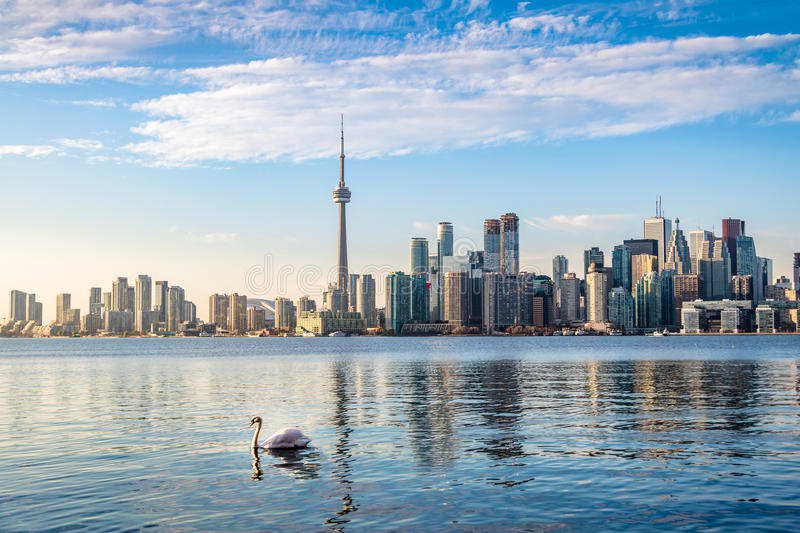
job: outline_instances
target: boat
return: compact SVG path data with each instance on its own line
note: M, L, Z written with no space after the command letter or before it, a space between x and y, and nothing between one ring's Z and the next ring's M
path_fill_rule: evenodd
M318 335L318 334L311 332L307 331L303 333L302 333L301 337L317 337Z
M623 332L619 330L611 330L609 333L610 336L623 336Z
M562 335L565 336L573 336L574 334L574 332L573 331L569 329L566 329L562 331Z
M330 337L344 337L348 335L344 332L340 331L336 331L329 334L327 335Z
M562 336L562 332L558 330L556 330L552 332L552 336Z
M584 330L580 330L580 329L574 332L576 336L581 336L585 335L585 334Z

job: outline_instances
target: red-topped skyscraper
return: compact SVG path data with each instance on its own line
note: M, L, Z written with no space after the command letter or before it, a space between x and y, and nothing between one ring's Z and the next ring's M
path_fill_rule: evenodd
M731 275L738 275L736 248L736 240L737 236L745 234L745 221L737 219L727 218L722 220L722 238L726 243L730 257Z

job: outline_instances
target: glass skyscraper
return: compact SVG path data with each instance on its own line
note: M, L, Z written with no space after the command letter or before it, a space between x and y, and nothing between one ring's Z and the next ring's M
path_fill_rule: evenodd
M501 238L501 229L500 220L496 219L486 219L484 223L484 259L483 272L500 272Z
M519 217L514 213L507 213L501 216L501 272L506 275L517 275L519 272Z

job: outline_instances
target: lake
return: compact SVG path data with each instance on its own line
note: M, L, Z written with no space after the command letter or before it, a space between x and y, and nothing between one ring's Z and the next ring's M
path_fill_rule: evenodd
M274 338L0 339L0 531L84 530L449 531L516 531L797 530L800 512L800 336L674 336L668 337ZM249 420L255 414L264 417L263 437L284 426L299 426L312 440L309 449L251 454Z

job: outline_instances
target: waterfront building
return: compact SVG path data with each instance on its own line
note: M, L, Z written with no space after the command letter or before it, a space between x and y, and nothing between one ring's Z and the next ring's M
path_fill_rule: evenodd
M742 318L742 314L740 309L735 307L730 308L726 308L721 311L721 322L720 333L739 333L739 330Z
M689 246L692 274L697 274L696 270L697 264L697 259L702 250L702 243L705 241L714 239L713 233L710 231L698 229L699 230L693 230L689 232Z
M103 304L103 313L107 312L112 309L111 308L112 295L111 291L107 291L103 292L102 300Z
M428 267L429 247L427 238L415 237L411 239L410 246L410 264L411 274L428 273Z
M89 314L94 315L100 315L101 317L104 311L103 296L102 288L98 287L90 287L89 310ZM102 329L102 323L100 327Z
M67 326L71 326L79 328L81 323L80 316L81 318L80 310L75 308L64 309L64 316L63 320L62 325Z
M363 274L358 281L356 295L356 312L360 313L365 322L365 327L369 328L373 328L377 327L377 316L375 304L376 296L376 285L373 276L369 274ZM308 309L303 309L303 311L308 311ZM299 308L297 312L301 312Z
M81 330L86 333L90 335L94 335L103 328L104 324L103 323L102 316L95 314L87 314L82 317L82 321Z
M429 255L428 262L428 268L430 288L429 289L429 302L430 306L429 311L430 322L436 322L440 320L440 310L439 295L441 286L439 257L436 255Z
M25 320L28 322L34 320L35 310L36 297L35 293L27 293L26 297L25 314Z
M301 296L297 301L296 305L296 309L297 313L304 312L313 312L317 310L316 302L312 299L307 296Z
M228 304L229 300L227 294L212 294L209 298L209 323L215 324L218 330L225 330L228 326Z
M135 330L144 333L157 332L160 320L160 312L157 310L140 310L134 312L134 322Z
M650 239L646 238L644 239L627 239L623 241L624 246L627 248L631 256L643 254L658 256L658 241L655 239Z
M681 309L681 319L682 327L681 331L684 333L699 333L705 330L706 324L706 314L704 309L692 308L687 308L685 307Z
M520 272L517 277L518 289L518 296L517 325L530 326L534 325L534 305L536 282L534 273Z
M732 300L754 300L753 283L753 277L750 275L735 275L731 277L732 295ZM740 267L741 265L741 256L740 254Z
M348 312L347 295L346 291L342 290L336 284L332 283L328 285L328 290L323 293L323 299L326 309L335 312Z
M747 235L740 234L735 237L736 254L731 253L731 269L732 275L751 276L751 299L757 302L763 301L762 269L757 255L753 238ZM736 270L733 269L734 257L736 257Z
M608 321L608 295L610 288L606 274L603 270L601 265L594 263L590 263L586 277L586 297L587 301L586 318L587 322L602 323Z
M67 293L61 293L57 295L56 308L56 324L67 324L67 312L71 307L71 294Z
M632 287L635 287L639 280L645 275L650 272L658 272L658 259L656 255L642 254L632 256L631 261L631 281Z
M666 269L660 273L661 293L661 320L660 325L669 327L676 326L674 292L674 282L675 272L671 270Z
M166 330L170 332L175 332L179 331L180 325L184 320L183 315L184 311L185 291L179 286L171 286L168 291L166 315ZM131 312L131 317L134 315Z
M196 306L193 302L189 301L184 301L184 305L183 322L195 323L197 319L196 318Z
M776 315L775 310L768 305L761 304L755 309L756 319L757 333L774 333L777 331L776 326Z
M497 273L483 273L483 332L490 334L495 331L502 330L518 324L518 315L519 297L517 276Z
M153 309L159 310L159 322L166 322L167 318L168 296L169 286L168 281L155 281L154 302Z
M152 309L152 280L150 276L146 275L138 275L135 284L135 302L134 311L148 311Z
M551 325L555 324L556 312L555 287L552 279L545 275L537 275L533 278L534 287L533 291L534 299L534 325L540 327ZM541 321L537 317L537 299L541 301Z
M265 329L266 317L266 313L264 309L257 307L253 306L248 309L248 313L247 328L248 331L259 331Z
M740 273L738 269L738 255L737 238L741 235L745 235L745 223L743 220L728 218L722 220L722 239L726 244L730 258L730 265L731 275L735 275ZM744 272L745 275L751 272Z
M672 227L671 220L664 218L661 209L661 204L659 199L656 216L645 220L644 223L644 239L653 239L657 241L658 272L663 271L666 260L666 247L672 232Z
M484 222L484 261L483 272L500 272L501 264L501 225L499 219L486 219Z
M9 318L10 322L24 321L27 320L27 295L25 292L17 290L11 290L9 298L10 302Z
M690 251L683 232L679 226L681 220L675 219L676 226L671 235L667 246L664 270L672 270L676 275L691 274L691 260Z
M33 306L33 313L30 312L30 308L27 310L29 314L29 321L32 320L36 326L41 326L43 319L43 303L34 301L32 304Z
M591 264L594 263L598 267L604 267L604 253L597 247L593 247L590 249L584 251L584 275L583 279L586 281L589 270Z
M793 276L794 290L800 291L800 253L794 253L793 270Z
M760 276L758 287L759 291L757 295L760 299L758 301L764 300L764 291L766 287L772 283L773 277L773 263L772 259L758 256L757 261L756 276Z
M135 287L129 286L127 290L126 304L127 306L126 310L134 311L135 304L136 300Z
M283 297L276 297L274 301L275 315L275 329L282 330L294 331L297 325L297 315L295 306L291 300ZM310 311L306 311L306 313L314 313Z
M457 325L466 325L469 321L469 291L468 282L469 280L467 272L448 272L444 274L444 286L443 291L444 295L443 318L446 322ZM412 292L412 303L413 301L413 290Z
M430 319L429 310L430 305L429 301L430 295L427 275L423 273L418 273L410 275L410 321L413 323L427 323ZM442 294L442 309L444 309L444 294Z
M580 320L580 296L581 280L577 277L575 273L566 273L561 280L561 286L559 298L560 318L562 322L569 323Z
M437 320L441 319L443 304L443 274L447 270L446 265L453 256L453 225L449 222L439 222L437 233L437 256L436 272L437 282L431 288L436 290L430 292L430 298L436 300Z
M614 247L612 254L612 283L611 287L621 287L630 292L631 288L632 276L631 270L632 266L632 257L629 250L626 245L622 244Z
M330 307L336 311L338 310L347 311L349 307L347 300L348 292L348 267L347 250L346 227L346 212L345 207L351 200L351 192L345 185L344 164L345 160L344 147L343 122L343 114L341 117L341 130L339 163L340 171L339 182L337 187L333 193L333 199L339 208L338 233L338 253L337 276L336 288L340 291L339 296L342 300L336 308Z
M634 326L634 309L635 311L634 301L630 293L623 287L613 287L609 293L608 301L609 313L609 321L615 324L619 327L625 330L631 330Z
M661 282L659 274L655 271L646 273L636 284L635 291L633 295L635 311L634 320L636 328L647 328L649 329L658 328L661 324L662 299L661 294Z
M519 217L514 213L506 213L500 217L501 227L501 238L500 242L501 246L501 272L506 275L517 275L519 272Z
M134 330L134 317L132 312L128 311L112 311L106 311L103 329L108 332L115 333L124 333Z
M673 275L673 290L675 326L679 329L681 328L682 313L683 303L697 300L700 296L701 290L700 277L695 274L687 274L683 275Z
M229 295L228 312L228 330L232 332L243 333L247 330L247 299L246 295L240 295L234 293ZM291 300L288 301L291 305ZM295 326L289 326L292 328Z
M322 335L328 335L335 332L341 332L351 334L362 334L366 328L365 319L361 317L360 313L354 312L334 312L325 310L317 312L301 312L298 317L296 331L303 333L307 332Z
M697 273L702 279L702 286L703 290L701 297L705 300L721 300L730 298L730 281L731 277L730 260L727 246L724 240L716 238L703 242L701 252L697 259Z
M352 312L356 312L357 298L357 285L360 275L351 273L349 274L348 289L348 296L347 300L349 308L348 311Z
M386 299L385 314L385 318L387 329L392 329L395 334L400 334L403 326L411 321L411 293L411 277L401 271L389 273L386 278L386 289L385 293Z
M116 311L124 311L129 309L127 300L128 298L128 282L127 277L118 277L112 284L112 295L111 310Z
M560 283L562 278L568 271L568 261L566 257L562 255L556 255L553 260L553 275L552 279L553 281L556 294L560 288Z

